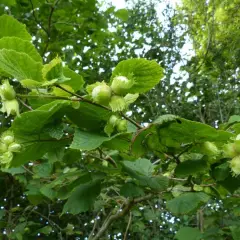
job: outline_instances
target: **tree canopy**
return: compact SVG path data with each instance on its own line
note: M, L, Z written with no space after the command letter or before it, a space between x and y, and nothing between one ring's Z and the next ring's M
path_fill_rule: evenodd
M0 0L0 98L1 102L0 149L0 180L1 184L0 213L1 239L29 240L34 239L86 239L90 240L105 239L133 239L222 240L239 239L240 157L239 68L239 1L219 0L200 1L182 0L179 5L174 6L163 1L127 1L129 6L121 10L109 4L94 0L65 1L61 0Z

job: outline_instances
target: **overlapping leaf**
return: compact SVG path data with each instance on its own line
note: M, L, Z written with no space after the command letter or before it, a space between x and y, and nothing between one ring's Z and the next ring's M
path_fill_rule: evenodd
M73 190L73 192L69 198L64 206L63 210L63 214L68 212L74 214L76 214L90 210L93 205L96 198L99 194L101 189L101 186L99 181L94 181L81 185Z
M26 79L31 79L37 81L43 81L41 72L42 68L42 64L39 62L34 61L31 57L25 53L7 49L4 49L0 50L0 68L3 72L8 74L12 76L18 80L19 81Z
M202 192L190 192L188 193L184 193L177 197L167 202L167 206L168 210L174 214L178 215L181 214L186 214L190 213L194 211L200 206L208 201L210 197L206 194Z
M60 110L64 108L70 104L69 101L60 100L56 100L56 101L50 103L42 106L33 111L26 112L22 113L20 117L17 117L13 123L11 128L15 133L22 134L39 134L44 126L54 120L53 116L59 112Z
M155 190L161 191L166 189L167 188L169 183L168 178L164 177L165 176L158 175L154 176L153 173L153 166L151 162L149 160L145 159L139 159L133 162L127 161L123 161L123 170L127 173L132 177L138 180L139 185L151 188Z
M22 38L12 37L4 37L0 39L0 49L5 49L14 50L18 52L22 52L25 53L31 57L34 61L38 62L42 62L42 59L40 55L37 51L33 44L26 40L20 39Z
M113 71L111 79L112 79L116 76L124 76L128 78L133 78L135 82L135 84L130 88L129 93L142 93L147 91L154 87L155 85L159 83L159 82L163 76L163 70L158 63L153 60L151 61L144 59L128 59L130 60L125 60L119 63Z
M5 37L18 37L25 40L31 41L31 37L29 33L27 31L25 25L19 22L15 19L12 17L8 15L4 15L0 16L0 30L1 28L0 34L0 38Z

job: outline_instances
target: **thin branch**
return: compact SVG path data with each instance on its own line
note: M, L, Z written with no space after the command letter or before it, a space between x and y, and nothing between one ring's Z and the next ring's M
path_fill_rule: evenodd
M86 99L79 95L70 91L59 85L57 85L55 86L66 92L81 99L81 101L86 102L90 104L94 105L98 107L100 107L104 109L112 112L113 111L109 108L105 106L101 105L97 103L95 103L90 100ZM121 112L121 116L133 124L139 129L140 129L144 128L133 120L128 117L122 113Z
M94 234L95 230L97 226L98 221L97 223L97 221L100 214L100 211L95 218L94 223L94 225L91 232L89 236L89 238L92 238Z
M129 216L129 218L127 227L124 235L124 239L122 240L127 240L128 231L130 227L132 219L132 214L130 211Z
M189 150L192 146L192 144L189 144L184 150L177 155L178 160L180 156Z
M143 96L147 99L150 110L150 111L153 118L155 116L154 111L154 109L152 104L153 100L152 102L148 94L143 94Z
M10 194L10 198L8 200L10 201L9 206L8 216L7 225L7 233L9 234L11 233L11 229L10 225L11 227L12 217L12 212L11 210L13 206L14 190L14 186L13 182L11 182L12 186L11 184Z
M46 220L49 221L49 222L52 226L56 226L60 231L63 231L63 229L56 223L44 215L39 212L35 210L30 211L40 216Z
M16 95L20 98L44 98L48 99L65 100L74 101L78 101L78 102L82 100L78 98L63 97L59 96L47 95L28 95L18 94Z
M87 154L87 156L92 157L98 159L102 161L106 161L110 162L113 166L117 168L117 166L116 162L112 159L114 161L112 161L109 159L105 158L90 154Z
M197 211L197 224L199 229L201 233L203 233L204 223L204 217L202 209L201 209Z
M25 107L31 111L33 110L31 106L29 106L23 101L19 98L16 99L20 102L21 102L21 104L25 106Z
M61 138L62 139L52 139L54 138L48 139L43 139L33 140L21 143L24 144L25 144L37 142L57 142L67 140L73 138L73 135L69 135L69 136Z
M72 95L73 96L75 96L79 98L80 99L82 100L80 101L86 102L90 104L94 105L98 107L100 107L106 110L111 111L111 109L105 106L101 105L97 103L95 103L90 100L86 99L83 97L75 93L70 91L63 87L59 85L56 85L57 88L59 88L64 91Z
M188 179L187 178L183 179L179 178L175 178L169 177L170 180L179 181L187 181Z
M127 120L135 125L138 129L142 129L143 127L133 120L122 113L121 112L121 116Z
M213 183L209 184L202 184L199 186L204 187L209 187L217 185L215 184L217 183Z
M24 166L22 166L29 174L34 175L34 173L26 167Z
M109 162L117 168L117 165L114 159L110 156L106 154L99 148L98 149L100 156L104 155L104 160L108 161Z
M159 159L155 161L151 164L155 165L159 163L160 161L161 163L161 159Z
M173 154L169 155L175 160L177 164L180 164L181 163L179 158Z
M54 11L56 6L60 0L57 0L51 7L49 16L48 21L48 31L47 29L48 36L46 44L42 54L42 56L44 56L48 48L50 41L51 34L52 18Z
M31 5L33 16L35 21L44 31L47 35L48 37L48 32L44 26L39 22L35 14L34 6L32 0L29 0L29 1Z
M111 224L116 220L127 215L130 210L134 205L143 201L145 201L152 198L153 196L153 194L148 194L148 195L138 198L130 200L127 201L124 208L123 207L122 211L118 211L118 213L112 215L104 221L103 225L102 226L98 232L93 238L89 238L89 240L96 240L100 239L101 235L102 237L103 235Z

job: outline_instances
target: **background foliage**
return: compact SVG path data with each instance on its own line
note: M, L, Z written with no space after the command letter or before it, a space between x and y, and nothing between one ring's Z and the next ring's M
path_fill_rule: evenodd
M103 4L94 0L65 1L61 0L13 0L9 1L0 0L0 30L0 64L7 58L6 49L15 49L17 39L3 39L11 29L11 35L22 39L21 51L29 55L28 62L22 62L21 71L15 71L20 64L19 54L11 55L9 62L13 66L9 76L1 72L1 81L8 77L17 92L22 118L8 117L1 112L1 133L11 126L19 143L29 144L24 152L16 156L11 167L7 169L3 167L0 175L1 186L0 235L1 239L78 239L92 238L102 231L102 227L107 226L107 230L101 235L102 239L215 239L238 239L239 231L239 176L233 176L228 163L232 156L224 156L223 147L227 142L235 142L239 131L239 86L238 82L239 74L239 1L201 1L182 0L183 4L175 8L167 4L159 5L160 1L136 1L127 9L117 9L112 6L99 7ZM106 109L84 102L80 102L80 108L69 110L71 103L61 100L26 98L20 96L30 93L19 81L28 79L41 80L43 76L36 71L41 67L41 57L44 65L59 56L67 67L63 71L65 76L75 79L70 85L73 91L81 96L87 94L83 86L103 80L109 82L113 69L122 60L139 57L157 61L164 69L164 78L151 90L141 95L125 114L143 127L150 126L139 131L132 137L132 132L136 132L136 128L129 124L128 133L109 139L103 132L103 128L111 114ZM8 14L26 25L27 32L22 29L8 27L5 32L1 26L4 16ZM220 151L215 155L202 145L207 141L214 142ZM67 93L59 92L53 88L51 94L58 97L70 97ZM189 57L184 53L190 44L193 48ZM31 114L29 106L33 109L40 107L37 114ZM25 42L31 40L37 51ZM51 144L45 141L49 136L54 140ZM107 225L110 218L112 224ZM73 69L78 75L68 69ZM159 12L163 15L159 19Z

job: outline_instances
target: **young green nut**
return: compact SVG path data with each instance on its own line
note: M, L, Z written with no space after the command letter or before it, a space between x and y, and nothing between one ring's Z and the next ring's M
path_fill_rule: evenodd
M104 160L102 162L102 166L104 167L108 167L108 161Z
M120 120L118 116L114 115L110 115L112 116L109 118L109 124L113 127L114 127L118 124Z
M19 110L19 105L17 100L15 99L11 100L9 100L3 101L2 105L3 104L1 111L4 112L8 113L7 114L8 117L11 113L11 115L15 115L19 116L20 115Z
M0 156L0 164L6 165L7 168L10 164L13 158L13 153L9 151L6 152L1 155Z
M120 120L116 127L118 132L126 132L127 130L127 122L124 118L124 120Z
M226 157L233 158L238 155L240 155L240 141L238 140L235 141L235 142L227 144L226 143L223 147L224 156Z
M118 76L114 77L112 82L111 87L114 93L118 94L119 95L124 95L128 93L130 88L133 86L134 82L132 79L128 79L127 77L123 76Z
M3 143L0 143L0 152L1 154L7 152L8 151L8 147L7 144Z
M233 173L233 175L237 176L238 175L240 174L240 155L237 155L239 156L235 156L230 162L229 160L230 167Z
M215 156L219 154L219 150L216 145L212 142L207 141L202 144L203 152L207 155L211 156Z
M158 135L154 134L152 134L148 136L146 142L147 143L147 147L151 150L158 150L162 147L161 146Z
M112 96L111 101L110 100L109 104L113 112L122 111L126 109L127 107L126 101L125 101L123 97L119 96Z
M112 92L111 93L111 88L109 86L105 85L100 85L96 87L95 87L92 92L92 95L93 101L99 104L105 105L109 105L108 104L111 98Z
M0 95L3 101L4 100L13 100L16 96L16 94L12 86L10 85L8 80L6 80L0 87Z
M1 141L7 145L9 145L13 143L14 141L14 137L11 135L5 135L7 136L3 136L1 140L3 140Z
M15 143L10 144L8 147L8 151L13 152L20 152L21 150L21 145L17 143L13 142Z

